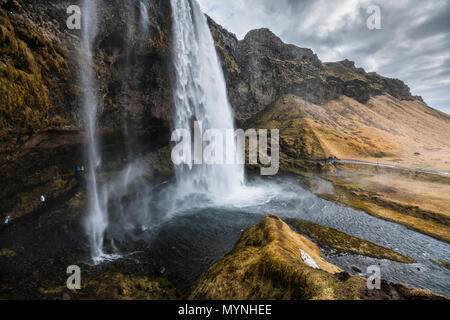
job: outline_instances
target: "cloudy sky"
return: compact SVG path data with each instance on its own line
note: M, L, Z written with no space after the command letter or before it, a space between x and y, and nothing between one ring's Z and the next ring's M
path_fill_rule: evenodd
M430 106L450 114L450 0L341 0L337 1L321 0L198 0L204 12L211 16L214 20L236 35L241 40L250 29L268 27L285 42L312 49L322 61L338 61L347 58L369 71L376 71L382 75L403 80L409 85L413 94L422 96ZM378 5L381 11L381 30L371 30L366 27L369 16L366 9L371 5Z

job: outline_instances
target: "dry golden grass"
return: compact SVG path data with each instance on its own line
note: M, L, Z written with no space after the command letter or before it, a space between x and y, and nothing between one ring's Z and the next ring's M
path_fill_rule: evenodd
M268 215L256 225L245 230L233 250L204 273L189 295L190 299L246 300L295 299L335 299L340 300L357 299L447 299L424 290L413 290L404 284L390 284L383 280L381 290L367 290L366 279L356 276L352 276L324 260L318 247L309 240L295 232L284 222L275 215ZM299 249L306 251L323 270L313 269L303 262Z
M336 195L328 195L331 199L367 212L378 217L391 221L403 224L407 227L450 243L450 178L443 176L425 173L414 173L403 170L380 168L372 168L356 165L338 165L339 171L321 173L323 177L334 184Z
M245 230L232 252L227 255L204 273L190 295L190 299L331 299L358 299L365 285L365 280L358 277L349 277L344 280L340 280L334 275L343 271L324 260L318 247L309 240L293 231L288 225L276 216L269 215L255 226ZM305 250L323 270L313 269L304 263L299 249Z
M297 96L287 95L281 98L271 107L253 119L251 125L257 128L280 128L281 145L288 154L315 159L322 159L332 155L342 159L350 159L445 171L450 171L450 116L428 107L419 101L401 101L388 95L372 97L367 104L362 104L353 99L343 96L338 100L333 100L322 106L317 105L307 102Z
M420 101L402 101L388 95L372 97L365 105L345 96L320 106L305 101L297 96L287 95L282 97L271 106L251 120L247 125L256 128L280 128L281 170L303 175L303 181L311 186L312 191L324 197L365 211L378 217L403 224L408 227L445 241L450 241L450 177L405 170L362 165L338 164L336 168L330 165L314 164L294 159L323 159L333 156L343 159L347 159L450 172L450 116L428 107ZM319 176L333 184L336 194L320 191L313 185Z

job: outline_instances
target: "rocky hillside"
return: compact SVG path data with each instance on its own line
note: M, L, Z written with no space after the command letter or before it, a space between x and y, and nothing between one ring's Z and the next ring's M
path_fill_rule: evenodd
M400 80L383 77L375 73L367 73L361 68L356 68L354 62L346 60L334 63L322 63L317 56L311 49L307 49L284 43L268 29L251 30L241 41L210 19L209 24L216 42L216 48L222 60L228 87L228 93L238 119L246 119L263 109L284 95L294 95L306 101L319 105L338 98L342 95L353 98L360 102L365 103L373 96L384 94L389 94L400 100L421 101L420 97L411 96L409 87Z
M428 107L421 97L412 95L408 86L400 80L387 78L373 72L368 74L364 69L356 67L354 62L347 60L330 63L322 63L312 50L284 43L268 29L251 30L241 41L210 19L209 24L216 42L216 47L222 61L227 83L229 96L236 113L236 117L245 127L264 128L279 128L282 137L280 142L283 151L294 158L323 159L334 156L344 159L354 159L374 162L381 161L391 161L399 165L450 171L450 116Z

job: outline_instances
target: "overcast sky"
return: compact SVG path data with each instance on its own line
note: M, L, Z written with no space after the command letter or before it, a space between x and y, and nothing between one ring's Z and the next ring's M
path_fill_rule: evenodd
M312 49L322 61L338 61L347 58L368 71L375 71L384 76L401 79L410 87L413 94L422 96L430 106L450 114L450 0L341 0L337 1L321 0L198 0L204 12L211 16L215 21L242 39L249 30L265 27L270 29L285 42ZM381 30L369 30L366 23L369 16L366 9L371 5L378 5L381 10Z

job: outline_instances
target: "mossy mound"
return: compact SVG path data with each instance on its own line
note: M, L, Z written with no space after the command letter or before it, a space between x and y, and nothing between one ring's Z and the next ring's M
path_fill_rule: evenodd
M414 290L403 284L395 284L382 280L380 290L367 290L367 279L357 276L352 276L326 261L322 256L319 248L312 242L294 231L283 221L275 215L269 215L256 225L245 230L233 250L204 273L192 290L189 299L245 300L288 299L300 300L305 299L334 299L338 300L365 299L446 299L446 297L434 294L425 290ZM301 250L311 257L320 269L311 267L303 258Z
M92 297L96 299L129 300L167 300L176 299L178 295L174 286L168 281L162 278L151 278L147 276L139 276L129 275L115 272L117 273L106 274L94 279L87 281L80 292L88 291L87 296L85 292L83 295L89 298Z
M390 249L379 246L371 242L351 236L347 234L331 228L307 221L295 219L285 220L300 232L317 241L321 245L328 246L340 250L353 253L380 259L387 259L403 263L415 263L415 260Z
M177 299L179 296L175 288L170 282L163 278L153 278L146 276L140 276L125 274L120 272L104 273L100 276L94 277L82 282L82 288L78 290L69 291L65 285L45 283L39 288L39 292L57 299L91 299L114 300L166 300Z
M193 289L190 298L195 299L357 299L362 297L361 293L366 283L362 278L350 276L337 267L329 263L322 258L319 248L309 240L293 231L286 223L276 216L270 214L255 226L246 229L232 251L208 270ZM304 262L301 255L300 249L307 253L317 264L321 269L313 269Z

